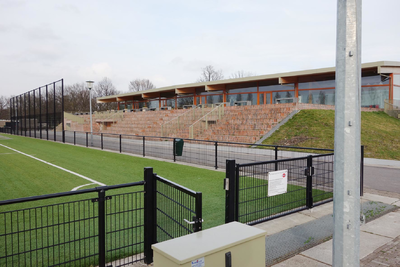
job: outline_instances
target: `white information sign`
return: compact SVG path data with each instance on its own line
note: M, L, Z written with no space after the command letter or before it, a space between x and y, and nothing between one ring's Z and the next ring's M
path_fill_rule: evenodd
M191 262L191 267L204 267L205 265L205 261L204 257L197 259Z
M268 172L268 197L273 196L285 193L287 192L287 186L288 170L282 170L278 171Z

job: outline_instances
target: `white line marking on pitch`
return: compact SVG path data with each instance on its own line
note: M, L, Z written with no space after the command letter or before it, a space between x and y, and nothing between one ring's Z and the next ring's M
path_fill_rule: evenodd
M86 184L78 186L72 189L71 191L75 191L82 187L83 187L95 184L96 183L88 183L90 184Z
M64 168L53 164L40 159L32 156L30 155L14 149L1 144L0 145L1 146L2 146L16 152L31 158L54 167L72 174L87 180L93 183L93 184L97 184L101 186L105 186L105 184L104 184L92 179L77 173Z

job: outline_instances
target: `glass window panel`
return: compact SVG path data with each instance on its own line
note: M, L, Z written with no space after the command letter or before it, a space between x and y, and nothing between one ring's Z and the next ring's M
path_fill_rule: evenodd
M215 95L207 96L207 104L211 104L222 103L223 101L223 96L222 94L220 95Z
M294 90L294 84L285 84L281 85L275 85L265 86L261 86L259 87L259 91L270 91L287 90Z
M385 79L385 77L384 76L376 75L374 76L362 77L362 85L378 85L389 84L389 79ZM385 81L382 81L383 80Z
M158 108L159 106L159 101L157 100L152 100L154 101L150 101L149 104L149 108Z
M299 91L299 103L322 104L329 105L334 105L335 103L335 90L333 89L328 89L326 90L311 90Z
M206 92L198 92L197 95L206 95L219 94L223 94L223 91L208 91Z
M235 105L235 102L240 101L250 101L251 103L251 105L257 105L257 94L255 93L253 94L228 94L227 97L227 102L229 102L231 106Z
M230 93L240 93L253 92L257 92L257 87L249 87L245 88L231 89L227 92Z
M335 87L335 80L327 80L325 81L317 81L313 82L299 83L299 89L307 89L322 88Z
M270 104L270 94L266 94L262 93L261 95L260 93L260 105L264 104L264 98L266 98L265 104Z
M175 108L175 99L167 99L167 106L169 106L173 108Z
M396 100L400 100L400 75L393 75L393 85L394 83L393 92L393 99Z
M193 97L179 97L178 99L177 97L178 107L179 108L183 108L184 105L192 105L194 104Z
M293 103L294 101L294 91L285 91L281 92L273 92L273 103L277 103L277 99L281 99L279 103ZM285 99L287 98L293 98L291 99Z
M393 75L393 84L396 85L400 86L400 73L398 76L398 74L394 74L396 75Z
M362 87L361 94L361 106L364 107L368 107L383 108L384 106L384 100L389 98L389 88L387 87Z

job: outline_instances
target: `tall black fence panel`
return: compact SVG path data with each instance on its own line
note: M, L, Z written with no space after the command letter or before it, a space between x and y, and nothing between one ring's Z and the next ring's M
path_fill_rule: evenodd
M32 137L57 141L64 141L63 132L64 134L64 88L63 79L53 82L10 99L11 121L11 133L14 134L28 136Z

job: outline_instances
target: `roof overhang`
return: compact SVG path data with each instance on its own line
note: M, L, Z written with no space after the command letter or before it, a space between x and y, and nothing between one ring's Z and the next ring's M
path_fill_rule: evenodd
M252 82L260 82L264 85L289 84L299 82L306 82L326 80L330 80L335 79L335 67L328 68L324 68L290 72L255 76L206 82L185 84L152 89L138 92L131 92L123 94L96 98L98 103L104 103L135 100L152 99L162 97L168 98L178 94L192 94L196 92L196 89L201 88L206 91L220 91L224 89L229 85L234 85L233 87L241 85L249 84ZM386 61L380 61L378 62L366 63L362 64L362 75L371 75L393 73L400 73L400 62Z

